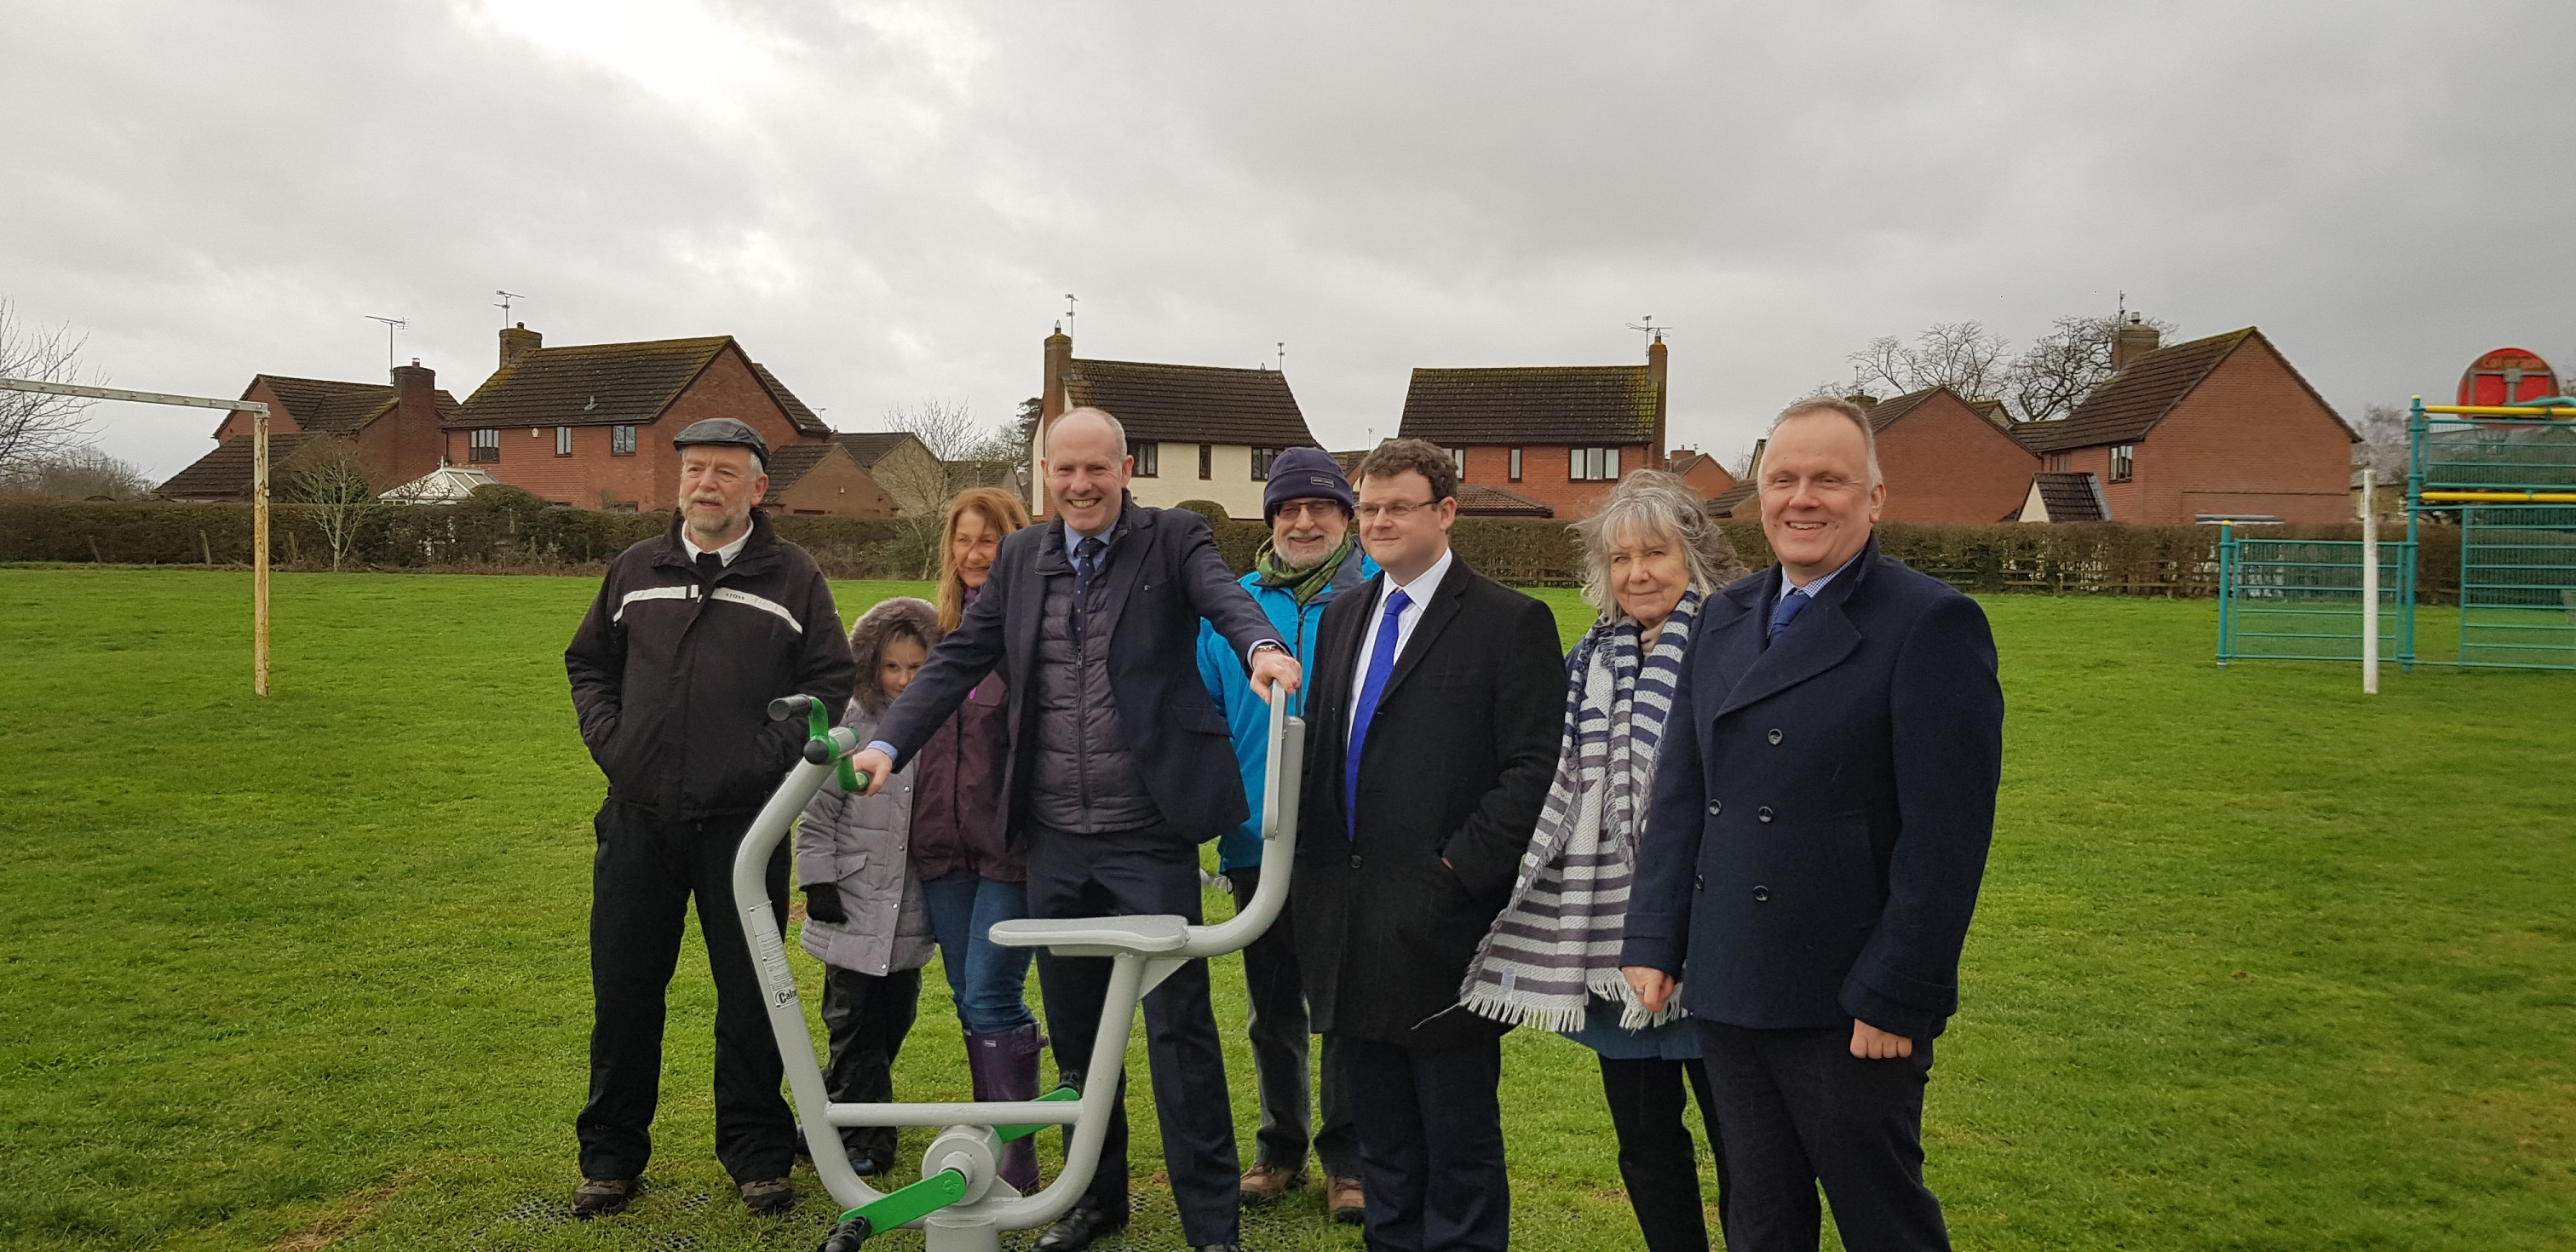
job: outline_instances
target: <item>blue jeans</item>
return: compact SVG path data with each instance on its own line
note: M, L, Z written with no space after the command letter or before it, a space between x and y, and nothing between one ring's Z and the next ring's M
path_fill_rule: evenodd
M1024 1000L1024 988L1032 956L1031 950L999 947L987 939L992 924L1028 917L1026 884L996 881L963 871L920 883L924 901L955 1006L965 1031L974 1034L998 1034L1036 1023Z

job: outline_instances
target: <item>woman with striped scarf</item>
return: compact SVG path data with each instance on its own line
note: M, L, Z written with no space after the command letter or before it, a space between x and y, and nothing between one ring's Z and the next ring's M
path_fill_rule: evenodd
M1662 1014L1645 1011L1618 968L1636 846L1646 815L1656 751L1702 596L1745 571L1693 490L1672 474L1644 470L1626 477L1595 513L1576 525L1588 558L1584 594L1601 615L1569 656L1565 733L1556 774L1511 897L1469 968L1460 1001L1471 1010L1506 1023L1532 1022L1562 1034L1596 1051L1618 1143L1619 1167L1650 1252L1704 1251L1710 1246L1701 1203L1694 1146L1684 1117L1685 1089L1697 1100L1718 1176L1722 1214L1726 1172L1696 1033L1673 999Z

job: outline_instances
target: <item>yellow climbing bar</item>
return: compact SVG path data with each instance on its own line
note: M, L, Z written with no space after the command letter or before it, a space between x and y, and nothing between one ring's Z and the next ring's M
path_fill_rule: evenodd
M2423 405L2421 411L2428 414L2534 418L2576 417L2576 407L2486 406L2445 406Z
M2428 503L2563 503L2576 504L2576 491L2498 490L2427 490L2420 493L2422 500Z

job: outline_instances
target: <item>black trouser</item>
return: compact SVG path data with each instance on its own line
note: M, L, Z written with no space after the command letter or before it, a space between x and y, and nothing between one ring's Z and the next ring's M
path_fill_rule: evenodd
M1418 1050L1379 1041L1345 1038L1341 1044L1345 1073L1357 1109L1369 1252L1500 1252L1508 1245L1509 1193L1498 1098L1500 1051L1498 1035L1459 1048Z
M1820 1181L1845 1248L1853 1252L1945 1250L1950 1246L1938 1201L1923 1183L1920 1132L1923 1091L1932 1062L1931 1039L1915 1039L1912 1057L1868 1061L1849 1054L1850 1026L1811 1030L1762 1030L1702 1021L1698 1024L1730 1170L1725 1231L1735 1252L1813 1252L1820 1244Z
M640 1177L651 1155L650 1127L658 1102L667 987L675 971L690 897L694 894L717 994L714 1076L717 1157L737 1183L786 1177L793 1160L793 1116L781 1092L783 1065L732 896L732 866L751 814L692 821L666 820L635 806L610 802L597 815L590 942L595 1019L588 1100L576 1121L582 1172L586 1178L621 1179ZM783 840L767 866L767 887L778 924L785 925L789 853Z
M1238 1237L1238 1168L1229 1100L1205 960L1190 960L1143 999L1150 1069L1168 1176L1188 1245L1234 1242ZM1085 836L1039 827L1029 840L1028 895L1030 916L1045 919L1135 915L1178 915L1196 924L1202 917L1196 845L1165 827ZM1060 957L1041 951L1038 961L1043 1003L1061 1080L1081 1087L1097 1035L1111 968L1111 959ZM1083 1203L1114 1215L1126 1213L1128 1198L1128 1141L1122 1069L1119 1098L1094 1179Z
M1247 1031L1254 1061L1259 1102L1256 1162L1301 1170L1310 1144L1329 1177L1350 1177L1359 1174L1358 1148L1336 1036L1323 1039L1320 1080L1321 1128L1310 1133L1309 1074L1309 1018L1297 962L1291 911L1284 909L1268 930L1242 951L1249 1004ZM1237 868L1226 873L1238 911L1248 906L1260 880L1259 868Z
M891 1068L916 1017L921 983L920 969L898 970L882 976L826 965L821 1016L827 1028L829 1063L824 1073L827 1096L834 1103L880 1103L892 1100ZM895 1127L842 1127L837 1130L854 1163L861 1157L873 1163L877 1174L888 1173L894 1163L897 1134Z
M1698 1182L1696 1152L1685 1117L1685 1089L1697 1102L1716 1169L1721 1220L1726 1210L1728 1174L1711 1083L1701 1060L1619 1059L1599 1058L1604 1090L1618 1142L1618 1165L1649 1252L1704 1252L1711 1247Z

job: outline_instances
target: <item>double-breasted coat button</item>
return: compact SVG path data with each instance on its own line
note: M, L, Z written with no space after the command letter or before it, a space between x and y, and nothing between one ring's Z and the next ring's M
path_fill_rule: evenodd
M1722 811L1722 802L1717 800L1710 800L1707 805L1707 813L1712 816L1719 815Z
M1783 736L1782 731L1776 728L1774 728L1768 731L1767 738L1769 743L1774 746L1778 745L1782 742Z
M1704 891L1704 876L1695 875L1694 880L1694 891Z
M1752 890L1752 898L1758 902L1767 902L1771 896L1768 886L1757 885Z
M1769 823L1773 821L1773 810L1766 805L1757 810L1757 817L1760 822Z
M1360 868L1362 864L1362 857L1354 853L1349 859L1349 867L1356 870Z

